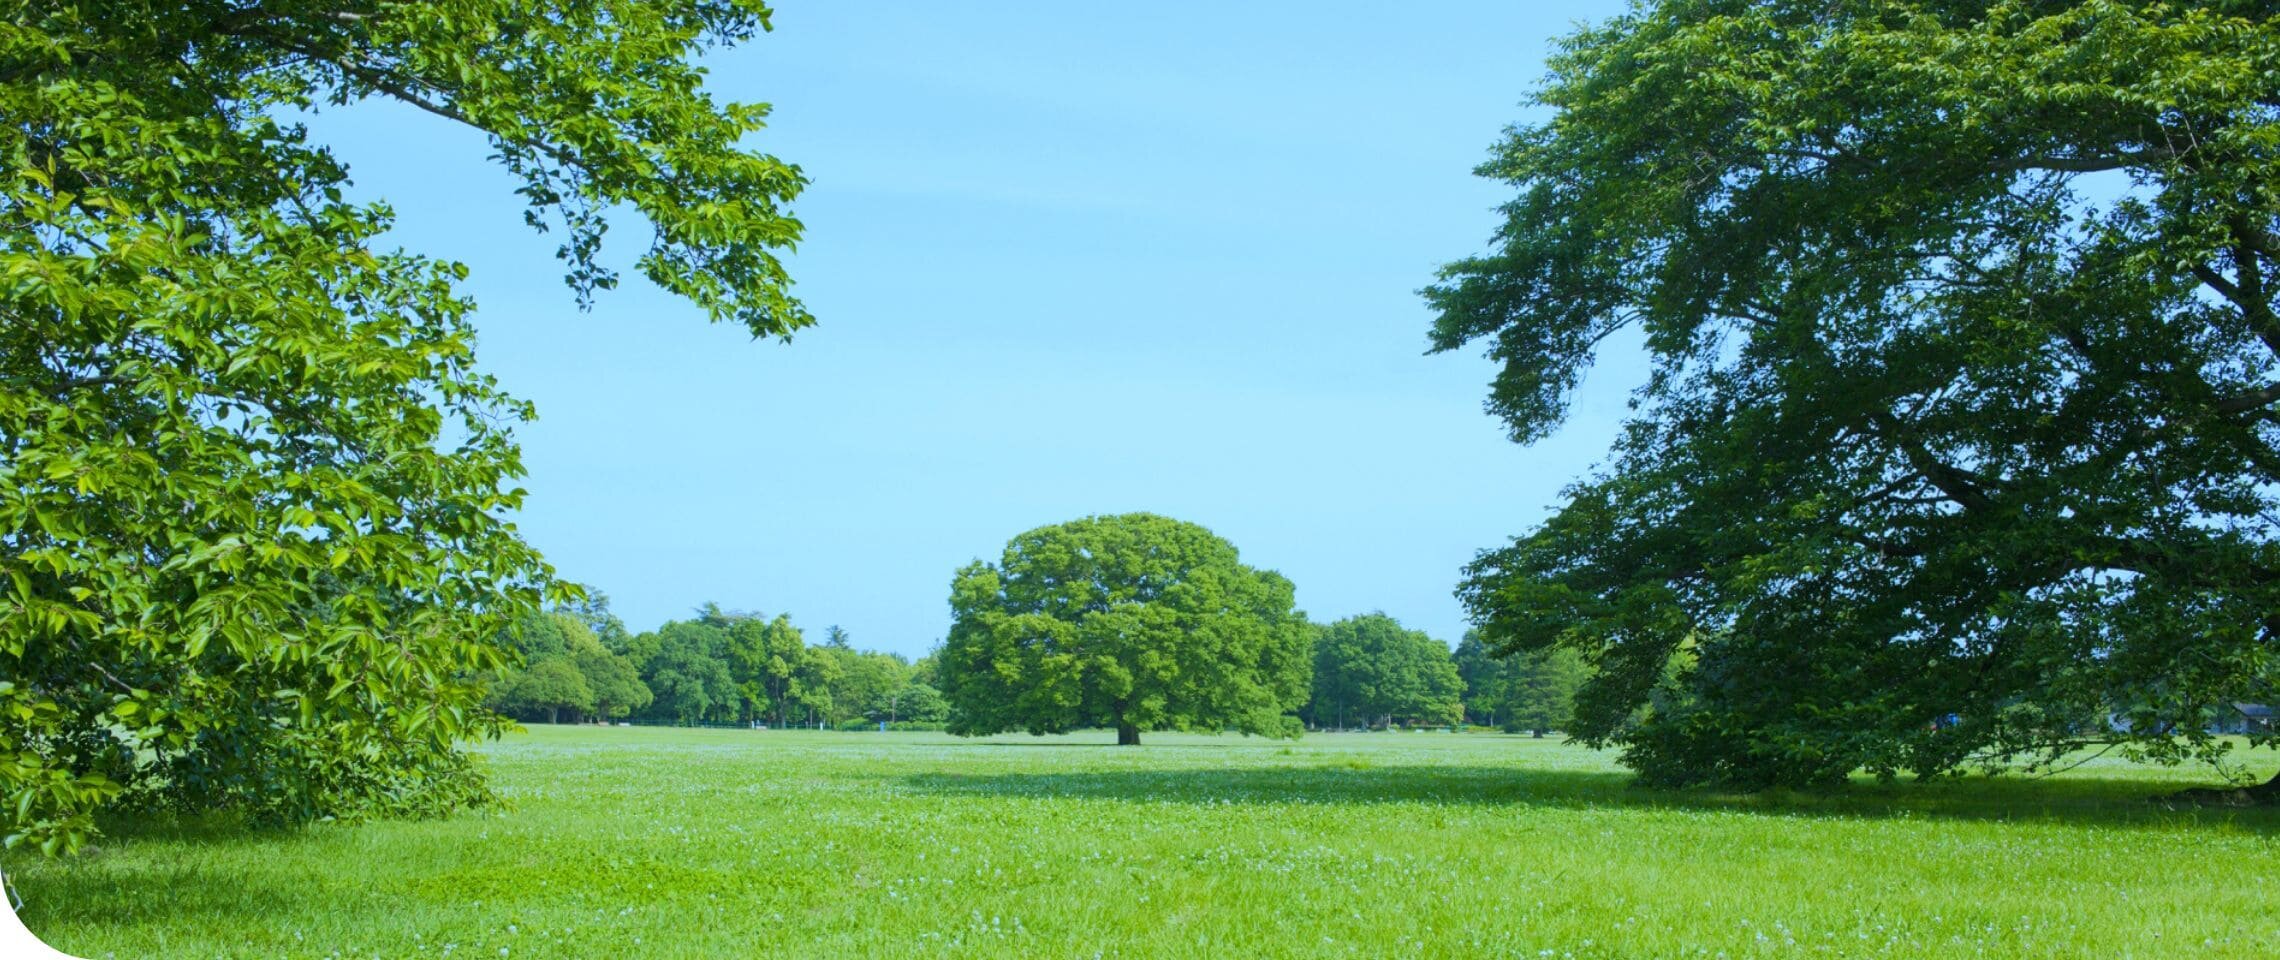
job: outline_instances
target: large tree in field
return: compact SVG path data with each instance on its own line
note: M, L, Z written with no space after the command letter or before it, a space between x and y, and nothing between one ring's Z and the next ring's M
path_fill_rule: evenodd
M1317 727L1377 726L1395 723L1447 724L1461 719L1462 684L1448 645L1421 631L1406 629L1394 618L1381 612L1347 618L1319 629L1314 641L1312 690L1304 715Z
M506 520L523 498L513 427L531 414L476 368L463 266L383 246L389 208L345 199L349 171L295 121L304 109L382 99L482 132L528 204L529 223L556 232L578 302L618 281L599 257L607 213L637 214L652 228L638 271L715 318L778 336L808 324L777 258L801 230L782 210L804 183L798 169L744 147L766 108L711 100L693 58L764 30L768 11L754 0L409 3L384 0L44 0L0 4L0 807L9 845L75 848L103 808L229 808L271 820L440 812L487 795L462 741L494 732L477 680L502 664L497 629L550 593L551 571Z
M2273 701L2280 681L2280 155L2280 7L2265 2L1681 2L1651 3L1566 41L1538 98L1549 121L1514 129L1482 172L1518 187L1490 253L1450 265L1430 291L1438 350L1481 344L1502 366L1488 404L1523 442L1551 432L1599 346L1624 329L1643 340L1654 366L1609 466L1577 484L1549 522L1473 564L1461 592L1490 643L1504 649L1575 648L1595 663L1574 728L1586 741L1628 743L1627 759L1655 783L1833 783L1855 770L1927 775L2113 740L2160 758L2215 757L2228 745L2203 732L2236 701Z
M959 571L952 586L953 627L937 657L943 692L952 705L951 732L978 735L1018 729L1040 734L1097 726L1117 729L1119 744L1137 744L1145 729L1237 729L1250 733L1289 734L1296 724L1287 714L1306 700L1309 667L1307 622L1293 607L1293 586L1280 575L1243 566L1233 545L1200 526L1149 514L1092 517L1029 531L1009 542L998 564L974 563Z

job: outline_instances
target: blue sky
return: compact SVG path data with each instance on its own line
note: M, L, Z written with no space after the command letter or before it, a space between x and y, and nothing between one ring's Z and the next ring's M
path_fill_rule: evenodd
M1452 590L1468 558L1541 520L1560 488L1603 457L1640 364L1623 349L1589 379L1567 430L1533 447L1515 446L1480 408L1491 366L1476 354L1424 356L1429 314L1416 294L1439 264L1483 249L1509 188L1470 176L1537 80L1551 39L1618 4L953 4L785 0L771 35L710 60L718 97L773 103L773 123L751 146L801 165L814 183L795 208L809 231L791 266L819 325L783 345L719 325L633 276L588 314L576 311L547 238L523 228L510 180L486 163L481 138L404 109L368 105L318 116L311 126L350 163L360 191L398 208L397 241L471 266L484 366L542 413L522 434L532 493L519 525L567 577L602 588L637 631L704 603L788 614L813 633L840 623L859 645L917 656L945 632L951 573L1023 530L1088 514L1146 510L1204 524L1297 584L1300 605L1320 621L1380 609L1452 643L1465 626ZM630 261L648 228L620 220L615 255Z

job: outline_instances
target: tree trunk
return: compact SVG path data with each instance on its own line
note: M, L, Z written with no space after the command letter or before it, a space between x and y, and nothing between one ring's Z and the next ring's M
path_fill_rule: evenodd
M2280 773L2276 773L2274 777L2261 784L2248 788L2245 792L2253 801L2260 805L2280 805Z
M549 724L559 724L559 706L549 706Z
M1118 745L1140 745L1140 732L1136 726L1127 722L1120 722L1118 726Z
M2223 806L2280 806L2280 773L2262 783L2246 787L2204 787L2192 788L2154 798L2157 802Z

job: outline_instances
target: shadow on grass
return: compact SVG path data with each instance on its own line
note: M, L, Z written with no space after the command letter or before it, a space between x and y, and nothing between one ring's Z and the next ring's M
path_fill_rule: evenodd
M73 861L66 868L37 875L29 885L17 877L17 891L25 898L19 916L34 933L63 926L104 926L118 928L175 923L186 917L228 926L258 926L293 905L291 899L272 884L253 882L240 870L181 864L153 864L141 858L118 864L107 863L99 851L91 858Z
M95 841L99 859L102 848L158 843L197 848L241 848L251 844L279 844L300 841L316 831L344 828L344 824L328 821L304 823L257 823L231 810L184 814L172 811L120 811L98 816L99 838ZM453 816L480 815L497 807L479 807L457 813Z
M2189 784L2138 779L2077 776L2060 779L1976 776L1955 780L1885 784L1862 782L1826 792L1779 790L1757 793L1657 790L1637 786L1629 773L1529 769L1495 766L1363 766L1331 765L1171 770L1114 770L1055 773L919 774L899 778L906 789L948 795L1083 798L1171 804L1262 804L1295 803L1346 805L1413 803L1459 806L1659 810L1818 818L1911 818L2078 824L2107 827L2173 828L2224 825L2261 832L2280 832L2280 809L2171 807L2154 801Z

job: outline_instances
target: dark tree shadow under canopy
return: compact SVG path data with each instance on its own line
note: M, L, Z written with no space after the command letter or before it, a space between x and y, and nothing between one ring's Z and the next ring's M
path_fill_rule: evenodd
M1631 774L1614 771L1526 770L1490 765L1457 766L1437 765L1382 766L1350 761L1273 767L1101 770L1054 773L928 773L899 778L906 790L965 796L1021 796L1175 804L1307 804L1360 805L1415 803L1455 806L1647 809L1821 818L1921 818L2155 828L2227 825L2266 833L2280 832L2280 809L2200 807L2162 802L2188 783L2079 775L2047 779L2024 775L1979 776L1888 784L1862 780L1842 789L1815 792L1782 790L1748 793L1650 789L1638 786Z

